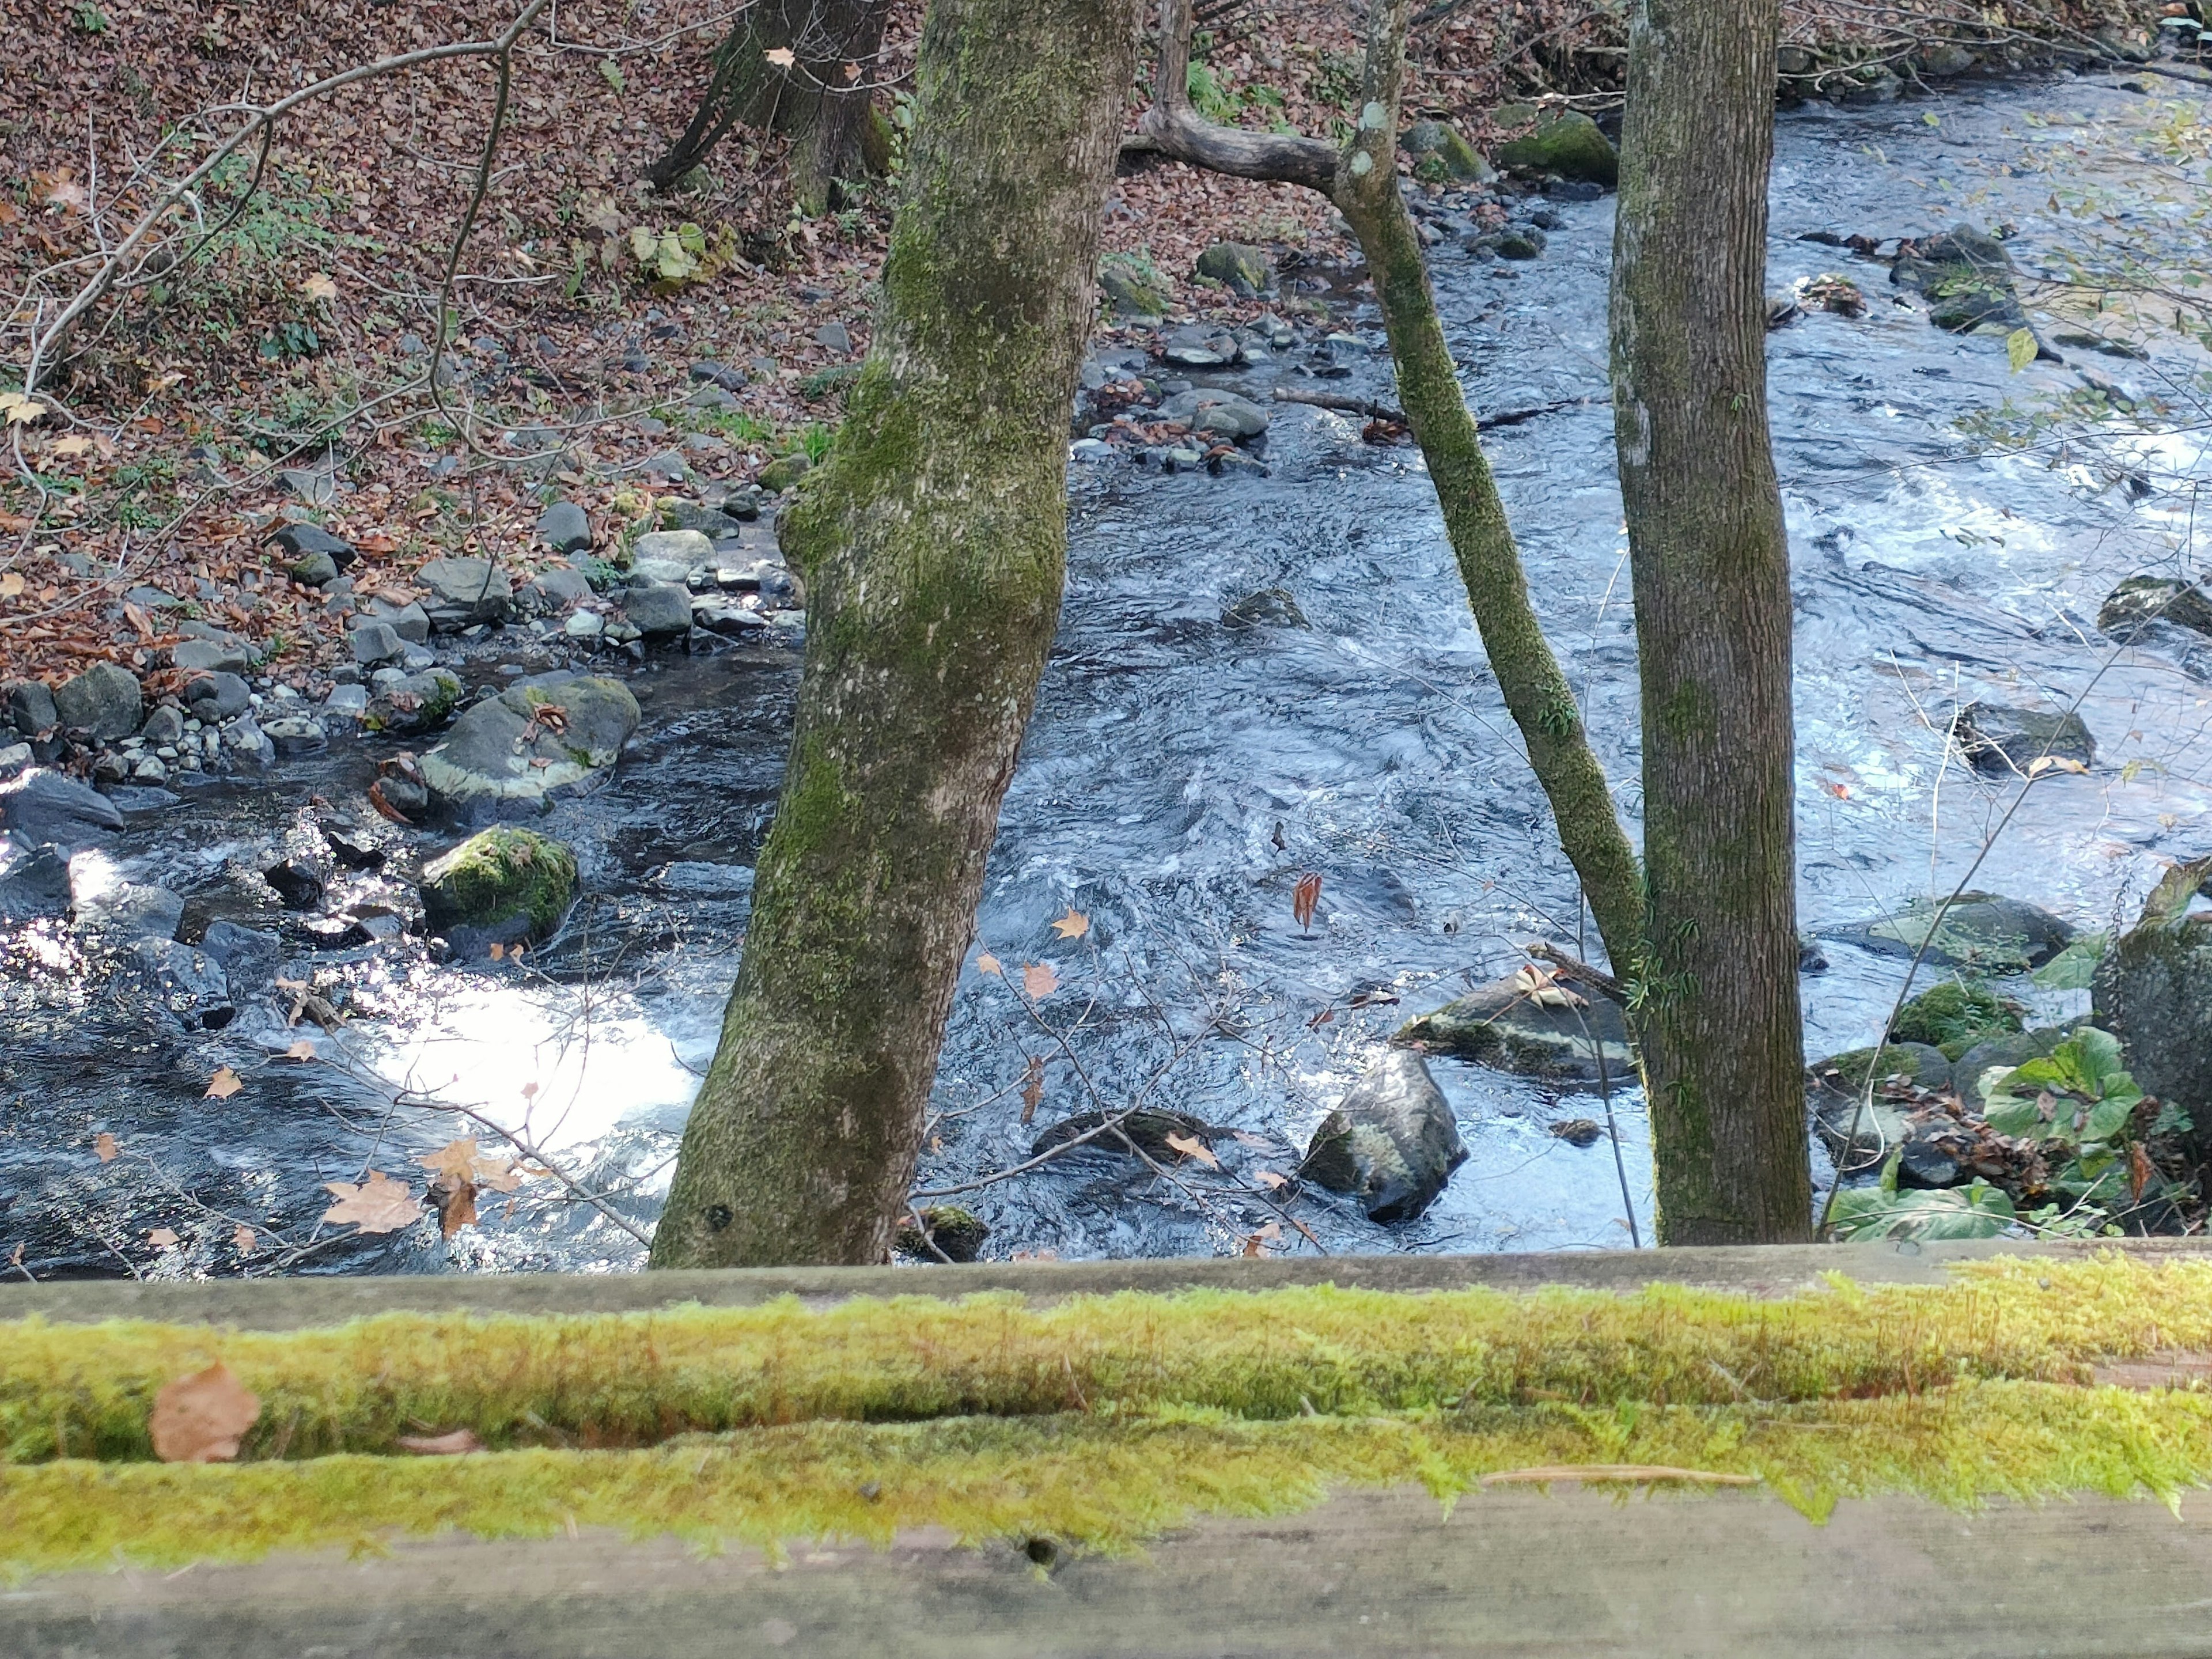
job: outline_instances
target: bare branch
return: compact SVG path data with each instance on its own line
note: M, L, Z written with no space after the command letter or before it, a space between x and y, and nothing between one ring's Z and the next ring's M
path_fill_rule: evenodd
M1336 147L1322 139L1249 131L1208 122L1190 104L1188 89L1191 0L1162 0L1160 49L1152 104L1142 118L1140 129L1158 152L1175 159L1231 176L1300 185L1327 194L1333 189L1338 160Z

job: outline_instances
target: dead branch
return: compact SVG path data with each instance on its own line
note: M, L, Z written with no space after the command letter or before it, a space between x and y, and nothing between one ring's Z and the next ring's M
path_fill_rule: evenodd
M1152 103L1140 122L1141 132L1159 152L1176 160L1232 176L1301 185L1328 195L1333 190L1339 155L1335 146L1322 139L1257 132L1217 125L1200 116L1188 98L1189 39L1192 21L1190 0L1162 0L1160 49Z

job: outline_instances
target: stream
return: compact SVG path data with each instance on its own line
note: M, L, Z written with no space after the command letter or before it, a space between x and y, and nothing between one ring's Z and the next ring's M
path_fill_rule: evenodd
M1417 450L1363 441L1358 417L1272 403L1264 477L1073 465L1065 615L990 863L977 939L1006 971L963 973L918 1182L988 1222L987 1257L1496 1250L1611 1248L1652 1239L1648 1127L1641 1103L1434 1060L1471 1155L1423 1217L1387 1227L1324 1193L1272 1202L1262 1175L1291 1172L1315 1126L1401 1023L1517 965L1530 939L1596 945L1482 653ZM2086 929L2126 917L2167 860L2210 852L2212 645L2159 641L2118 651L2094 627L2103 596L2130 574L2191 574L2202 438L2182 415L2137 436L2004 455L1970 442L1962 419L2098 375L2151 397L2203 367L2181 351L2011 369L2002 336L1939 332L1874 262L1802 234L1921 235L1962 222L2014 225L2013 258L2033 274L2073 245L2054 191L2099 190L2115 228L2176 259L2205 246L2182 163L2144 159L2160 131L2206 116L2201 94L2065 81L1983 87L1872 109L1788 111L1778 126L1769 291L1836 271L1865 290L1863 318L1814 311L1770 336L1771 404L1795 561L1801 926L1823 937L1960 880L2016 792L1946 760L1948 704L2080 705L2100 752L2089 774L2042 781L1989 849L1973 885L2041 904ZM798 655L774 641L696 656L658 653L630 677L645 721L609 787L558 805L538 825L576 850L586 895L557 939L520 962L440 963L409 936L306 952L351 1018L334 1033L289 1023L281 993L210 1032L150 1019L85 958L66 927L0 938L0 1247L36 1275L635 1269L716 1032L781 767ZM1612 201L1559 203L1542 260L1484 263L1445 240L1431 253L1440 307L1477 410L1565 406L1486 436L1536 603L1626 812L1638 809L1635 647L1604 366ZM276 927L283 913L257 873L289 824L320 797L391 851L387 868L344 875L325 908L387 899L453 838L383 823L364 803L380 738L196 789L181 805L130 815L112 874L178 890L197 915ZM423 1182L413 1160L474 1129L453 1104L516 1127L597 1203L541 1175L448 1240L428 1223L385 1236L316 1229L332 1182L374 1167ZM1143 1099L1217 1125L1219 1170L1085 1153L985 1186L1061 1117ZM1873 1042L1900 984L1902 963L1822 937L1827 968L1803 980L1808 1058ZM1364 343L1345 379L1304 379L1304 343L1249 370L1193 375L1265 403L1274 384L1391 400L1390 365L1371 307L1334 319ZM1285 589L1309 625L1224 626L1225 605ZM1033 1009L1009 984L1036 963L1058 983ZM2087 1002L2021 983L2004 988L2053 1014ZM1549 1132L1576 1117L1613 1126L1587 1146ZM1293 887L1322 878L1310 927L1293 919ZM466 664L472 682L500 677L496 653ZM1090 927L1066 939L1050 924L1073 908ZM219 1066L243 1086L210 1098Z

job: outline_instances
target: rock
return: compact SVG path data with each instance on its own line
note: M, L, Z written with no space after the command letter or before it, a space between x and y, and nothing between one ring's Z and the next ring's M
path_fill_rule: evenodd
M1430 120L1415 123L1400 136L1400 148L1414 157L1413 177L1424 182L1443 183L1462 182L1488 183L1496 177L1495 171L1477 149L1456 129L1442 121Z
M1113 445L1097 439L1086 438L1075 441L1070 445L1069 459L1077 465L1096 465L1110 464L1118 459L1119 453Z
M1900 1077L1917 1089L1938 1093L1950 1087L1952 1066L1939 1049L1919 1043L1893 1043L1881 1048L1849 1051L1815 1063L1807 1072L1808 1100L1814 1127L1830 1152L1847 1174L1878 1162L1908 1133L1909 1126L1904 1114L1879 1094L1862 1106L1869 1071L1873 1068L1878 1083Z
M1956 710L1950 731L1967 761L1978 770L1990 775L2023 774L2044 756L2091 765L2095 760L2095 740L2077 713L2033 710L1976 702Z
M275 759L274 747L253 715L245 714L234 719L220 729L222 753L237 763L255 766L265 766Z
M1978 1145L1977 1137L1961 1123L1950 1120L1936 1119L1912 1126L1899 1147L1896 1183L1900 1189L1939 1190L1959 1185L1971 1178Z
M2045 1057L2075 1033L2069 1028L2045 1028L1990 1037L1966 1048L1954 1060L1952 1068L1952 1086L1968 1111L1979 1113L1985 1101L1980 1081L1991 1069L2014 1067L2031 1059Z
M1900 1008L1889 1032L1890 1042L1932 1046L1952 1059L1984 1041L2018 1033L2023 1029L2020 1007L1978 981L1953 979L1935 986L1911 999Z
M681 480L690 477L690 467L682 454L674 451L664 451L649 458L639 465L637 471L641 473L670 480Z
M174 706L164 704L156 708L149 714L139 733L142 741L150 749L179 744L185 735L183 713Z
M2094 1024L2120 1038L2130 1073L2145 1092L2179 1106L2192 1120L2185 1141L2193 1158L2202 1160L2212 1151L2212 914L2188 915L2188 905L2212 872L2212 860L2202 860L2171 869L2148 901L2136 924L2110 944L2092 979Z
M131 942L120 954L119 965L137 980L131 994L142 1009L161 1009L189 1029L221 1030L236 1016L224 970L200 951L170 939L146 939Z
M2201 586L2171 578L2141 574L2121 581L2104 602L2098 617L2099 629L2123 641L2132 639L2148 626L2160 622L2212 637L2212 599Z
M2008 973L2041 965L2073 940L2073 927L2036 905L1987 893L1963 893L1936 925L1937 902L1925 898L1912 899L1891 915L1830 935L1881 954L1910 957L1929 939L1928 965L1974 968L1985 972Z
M1158 1161L1171 1164L1181 1162L1185 1154L1168 1143L1170 1135L1210 1146L1218 1132L1200 1120L1183 1113L1161 1109L1139 1109L1126 1114L1090 1111L1074 1115L1049 1127L1031 1144L1030 1157L1036 1157L1070 1142L1114 1121L1115 1125L1081 1144L1087 1150L1131 1156L1139 1152Z
M443 632L457 631L475 623L501 621L510 613L514 586L507 574L488 561L476 556L431 560L416 574L416 580L428 590L431 597L423 608L433 629Z
M1264 409L1237 393L1208 388L1197 388L1168 399L1158 410L1161 419L1181 422L1193 430L1233 440L1256 436L1267 431L1271 418Z
M349 638L354 661L362 667L372 667L396 659L403 654L404 643L393 628L382 621L364 620L355 627Z
M242 678L231 672L216 672L201 675L187 682L184 696L189 713L207 725L218 725L243 713L250 707L251 690Z
M1221 283L1243 297L1254 297L1274 287L1275 275L1272 261L1263 248L1228 240L1212 244L1198 258L1195 267L1198 276Z
M173 939L184 915L185 901L179 894L158 885L125 882L96 884L81 861L72 867L72 906L79 931L99 935L104 941L118 946L143 940L163 941Z
M422 757L422 774L433 799L449 808L473 809L540 806L547 797L575 791L615 762L640 719L637 702L625 686L605 678L548 675L473 705L459 718L445 742ZM540 718L543 710L555 711L555 719Z
M325 883L321 874L307 860L289 858L263 871L264 880L275 890L286 908L299 910L311 910L320 905L325 892Z
M686 572L714 560L714 546L709 536L696 529L678 529L653 532L640 536L632 548L632 570L641 562L656 561L676 566Z
M728 391L714 385L702 385L695 388L684 400L686 406L720 410L734 410L738 405L738 399Z
M319 720L305 716L293 716L276 719L263 723L263 731L278 757L288 758L319 752L328 747L327 735Z
M624 617L647 639L662 639L687 634L691 625L691 599L686 588L674 584L649 582L629 586L622 597Z
M1874 65L1854 70L1836 89L1837 100L1849 106L1870 106L1894 102L1901 94L1904 84L1900 77L1885 65Z
M1542 232L1533 228L1518 228L1507 230L1498 235L1493 245L1495 252L1499 258L1526 261L1541 257L1547 245Z
M923 1206L918 1212L921 1225L902 1224L895 1234L894 1249L903 1254L933 1262L941 1257L956 1264L975 1261L991 1228L969 1211L953 1206Z
M435 729L451 715L465 688L458 676L447 670L436 668L404 676L382 686L365 707L362 725L370 732L415 732Z
M1234 334L1226 330L1202 325L1188 325L1169 331L1160 341L1160 355L1169 362L1184 367L1207 368L1230 366L1237 361L1242 349Z
M306 586L321 588L338 579L338 567L327 553L312 552L302 556L290 565L289 574L293 580Z
M833 319L817 329L813 335L814 342L838 356L850 355L854 349L849 331L842 322Z
M406 643L418 647L426 647L431 634L431 622L420 602L411 600L404 605L395 605L381 598L371 600L369 614L372 619L386 623Z
M53 696L45 684L37 681L20 681L8 687L7 714L16 732L26 737L39 737L60 725L60 717Z
M323 706L326 714L358 720L366 715L369 700L367 688L358 684L340 684L333 687L326 697Z
M21 850L52 843L68 854L103 844L105 836L124 829L122 813L109 799L82 783L50 770L34 768L0 784L0 829Z
M741 535L743 527L740 520L724 509L711 507L696 501L667 500L659 504L658 520L661 531L697 532L711 540ZM737 504L741 513L744 504L742 497ZM757 506L754 507L753 516L757 517Z
M1165 314L1172 303L1172 295L1165 283L1155 274L1110 255L1100 269L1100 289L1119 317L1132 319L1157 319Z
M289 556L296 560L318 554L329 559L337 572L349 568L358 556L357 550L349 542L317 525L303 520L286 525L270 538Z
M19 856L10 856L6 841L0 841L0 921L15 922L66 915L71 901L69 865L63 851L46 844Z
M1267 627L1307 629L1311 626L1295 599L1286 588L1265 589L1237 599L1225 606L1221 615L1221 626L1232 630L1243 630Z
M273 935L254 930L228 921L210 922L199 944L200 951L224 970L228 991L234 1002L241 1002L269 988L276 975L283 957L283 944Z
M242 643L188 639L172 648L172 665L180 672L237 674L251 665L252 653Z
M1553 173L1567 179L1593 183L1609 189L1618 184L1618 156L1611 143L1589 116L1575 112L1540 116L1534 131L1498 148L1495 157L1500 166L1528 172Z
M590 611L580 611L572 614L566 619L562 631L566 637L578 641L597 641L605 629L605 620L600 615Z
M480 832L422 867L422 893L428 925L459 945L456 933L483 943L536 943L553 934L575 898L579 872L574 854L562 842L527 830L502 825Z
M1598 1081L1601 1051L1607 1079L1618 1085L1634 1083L1636 1064L1621 1012L1609 999L1567 991L1565 988L1534 988L1517 974L1484 985L1431 1012L1406 1022L1392 1040L1525 1075L1568 1080Z
M1892 283L1916 290L1929 301L1930 323L1948 331L1965 332L1986 324L2008 331L2030 325L2015 291L2014 266L2002 243L1968 225L1960 224L1946 234L1903 242L1890 267Z
M562 500L546 507L537 520L536 532L538 539L563 556L592 549L594 541L588 515L580 506Z
M744 389L748 383L747 376L741 371L712 361L702 361L690 364L688 375L693 382L711 384L732 392Z
M32 766L35 758L32 746L27 743L15 743L0 747L0 780L14 777Z
M522 590L522 598L534 608L547 611L564 610L591 599L593 592L587 577L577 569L556 567L540 572Z
M756 481L760 489L771 494L780 494L792 488L811 469L811 459L802 452L782 457L769 463L761 470Z
M112 663L99 663L64 684L53 696L60 723L65 729L87 731L97 740L111 740L135 734L143 719L143 694L137 680L127 671Z
M692 627L728 638L757 633L768 625L768 619L758 612L713 595L693 600Z
M1923 76L1933 79L1948 79L1966 73L1978 62L1974 53L1954 42L1939 42L1923 48L1918 55L1918 70Z
M1317 1127L1297 1172L1304 1181L1358 1197L1371 1220L1386 1224L1416 1218L1434 1200L1468 1154L1448 1104L1419 1054L1399 1050L1387 1052Z

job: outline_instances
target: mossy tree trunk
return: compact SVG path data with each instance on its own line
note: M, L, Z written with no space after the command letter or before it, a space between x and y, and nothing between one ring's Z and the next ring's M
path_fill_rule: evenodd
M883 155L872 153L871 97L889 9L888 0L752 0L715 52L710 84L685 131L647 171L647 178L657 189L668 189L703 161L738 121L788 135L793 141L791 171L794 197L808 211L817 214L828 208L833 183L882 170ZM770 52L792 56L788 65L770 59Z
M1638 1024L1653 1132L1661 1238L1670 1244L1781 1242L1809 1237L1811 1217L1795 909L1790 592L1786 531L1768 436L1764 286L1778 0L1638 0L1633 10L1612 295L1611 360L1620 472L1630 538L1640 659L1647 922Z
M951 996L972 935L986 857L1060 610L1064 571L1066 435L1092 314L1098 235L1133 58L1138 0L932 0L920 46L915 140L886 264L873 343L834 453L788 513L783 537L809 590L807 646L786 784L757 870L753 916L717 1052L691 1114L650 1260L658 1267L883 1261L909 1184Z
M1638 865L1565 675L1546 640L1528 596L1517 547L1441 327L1418 232L1398 191L1396 140L1408 9L1407 0L1377 0L1370 10L1359 124L1342 149L1319 139L1253 132L1208 124L1191 106L1186 92L1190 0L1162 0L1160 64L1144 128L1165 155L1218 172L1306 185L1331 197L1359 240L1384 318L1402 402L1431 476L1485 648L1616 970L1626 972L1638 956L1644 905Z

